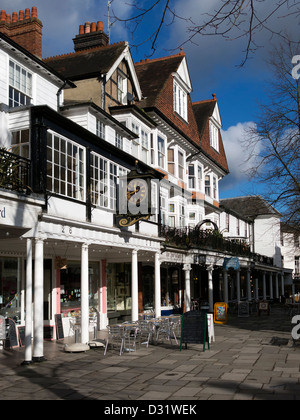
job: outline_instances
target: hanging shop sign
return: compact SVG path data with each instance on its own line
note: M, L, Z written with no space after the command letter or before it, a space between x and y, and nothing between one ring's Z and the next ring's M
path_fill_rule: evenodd
M226 324L227 322L227 318L228 306L226 303L222 302L217 302L219 303L215 303L214 308L214 320L215 324Z
M152 181L155 179L154 172L143 173L138 167L138 162L136 162L136 168L124 177L120 177L118 193L118 213L116 216L116 224L120 227L128 227L133 225L142 220L148 221L152 214L152 200L153 196L152 191Z
M240 266L239 259L237 258L235 258L231 257L233 258L224 258L223 268L225 268L227 270L231 268L235 270L239 270Z

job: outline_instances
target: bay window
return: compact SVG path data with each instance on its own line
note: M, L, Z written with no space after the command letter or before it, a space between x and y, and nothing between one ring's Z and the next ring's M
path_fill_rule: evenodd
M195 168L194 164L190 164L188 168L188 187L191 189L195 189Z
M183 152L179 151L178 154L178 177L182 180L184 180L184 156Z
M158 137L158 166L162 168L165 168L165 140L159 136Z
M78 200L85 201L85 149L76 143L60 136L53 132L48 131L47 136L47 187L48 191Z

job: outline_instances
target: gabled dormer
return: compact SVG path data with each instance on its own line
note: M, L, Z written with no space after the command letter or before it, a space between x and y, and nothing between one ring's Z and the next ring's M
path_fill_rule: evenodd
M188 69L187 64L186 58L184 57L179 66L176 72L173 72L172 77L173 75L173 92L174 108L174 112L179 116L185 121L188 122L188 95L192 92L192 87Z
M74 38L75 52L70 54L48 58L45 61L58 72L74 82L77 87L70 92L67 92L65 98L66 102L90 101L108 112L111 106L126 105L134 101L140 101L142 96L138 79L135 70L129 47L127 42L122 42L114 44L109 44L107 38L103 32L103 24L86 22L86 25L80 25L79 34Z
M186 57L182 50L179 54L150 60L150 59L143 60L135 64L137 75L142 89L143 99L138 105L150 114L156 123L164 125L166 123L176 129L178 133L191 143L200 143L196 121L194 117L190 95L192 88L191 80L189 74Z
M229 171L228 165L221 134L222 123L218 104L215 93L213 95L213 99L193 103L193 108L198 127L200 139L200 144L201 148L206 155L226 173L230 172Z

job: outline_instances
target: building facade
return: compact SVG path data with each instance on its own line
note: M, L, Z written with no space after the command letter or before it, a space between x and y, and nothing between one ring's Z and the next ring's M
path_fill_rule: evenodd
M151 309L157 314L187 311L207 301L211 312L215 301L226 302L264 298L277 299L284 293L284 273L276 242L268 249L264 243L259 249L261 228L252 217L219 200L219 181L229 173L221 132L222 123L217 98L191 103L192 86L186 57L182 50L176 55L133 63L128 43L109 44L101 22L81 25L74 41L74 53L41 60L41 25L35 8L10 15L1 10L0 27L0 121L1 125L0 228L1 314L26 327L26 361L43 358L43 340L46 326L55 338L55 315L61 313L65 335L74 335L74 320L80 315L81 342L87 343L94 319L99 329L119 320L137 320L140 312ZM130 213L123 226L120 218ZM34 37L35 43L27 43L30 36Z

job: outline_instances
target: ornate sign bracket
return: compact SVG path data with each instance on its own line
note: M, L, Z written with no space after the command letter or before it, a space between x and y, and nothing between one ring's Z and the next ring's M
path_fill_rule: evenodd
M143 216L139 216L121 215L117 215L116 218L116 223L118 227L128 227L132 226L138 222L141 221L145 221L149 220L150 216L150 215Z

